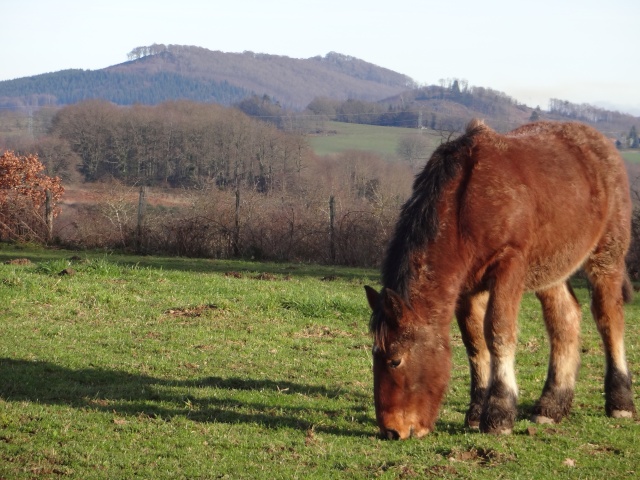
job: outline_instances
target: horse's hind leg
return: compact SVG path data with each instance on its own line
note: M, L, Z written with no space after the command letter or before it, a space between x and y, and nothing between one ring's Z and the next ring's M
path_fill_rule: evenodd
M470 392L471 400L465 418L465 425L474 429L479 429L480 419L485 394L489 385L490 375L490 357L484 335L484 321L489 292L483 292L475 295L461 296L458 302L456 310L456 316L467 353L469 362L471 382Z
M580 361L579 354L581 311L576 298L569 284L563 283L535 293L542 305L544 319L550 342L550 357L546 382L541 396L533 408L532 420L537 423L556 423L569 413L573 400L575 383Z
M615 418L625 418L632 417L635 412L631 387L631 376L627 365L624 346L624 327L623 290L626 277L624 265L614 268L602 268L602 262L598 262L597 258L589 261L585 267L590 278L593 287L591 309L604 346L606 364L605 381L605 410L608 415Z

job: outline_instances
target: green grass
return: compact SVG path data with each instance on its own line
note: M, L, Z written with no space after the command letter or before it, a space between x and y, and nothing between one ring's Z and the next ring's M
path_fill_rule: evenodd
M336 133L307 137L311 146L315 153L322 156L340 153L351 150L359 150L373 152L384 158L395 157L399 140L408 135L423 135L429 138L433 151L441 142L440 136L430 130L420 130L413 128L385 127L338 122L325 122L324 131Z
M624 159L632 163L640 163L640 150L635 149L637 150L627 150L621 151L621 155L622 155Z
M468 387L467 362L457 328L452 326L454 361L451 384L435 433L421 440L388 442L377 438L373 407L368 312L362 286L376 283L376 271L317 266L110 255L0 246L0 479L53 478L459 478L632 478L640 472L639 422L605 418L602 391L603 358L600 342L588 312L588 291L578 284L577 292L584 308L582 368L572 415L558 426L534 426L525 418L542 387L546 370L547 343L537 302L528 294L521 306L518 369L521 409L514 435L498 437L467 431L463 426ZM637 379L640 363L639 300L627 307L627 348L632 369ZM28 258L33 263L22 265L2 263L15 258ZM70 267L75 275L58 275Z

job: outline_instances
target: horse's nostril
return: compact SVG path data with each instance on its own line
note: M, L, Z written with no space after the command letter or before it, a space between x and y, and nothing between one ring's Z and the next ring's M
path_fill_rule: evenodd
M387 430L386 431L386 435L387 439L392 440L396 440L400 439L400 436L398 432L394 430L390 429L389 429Z

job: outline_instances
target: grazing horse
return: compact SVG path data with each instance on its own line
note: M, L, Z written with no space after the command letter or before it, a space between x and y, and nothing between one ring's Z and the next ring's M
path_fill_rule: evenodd
M604 345L606 368L604 385L606 414L616 418L633 417L635 410L623 340L623 301L630 301L631 287L625 268L625 255L629 246L631 203L625 166L610 140L584 124L543 122L526 125L502 136L475 119L461 137L440 146L414 181L412 196L403 206L382 267L382 291L365 288L372 315L374 397L377 423L383 436L392 439L418 438L432 431L448 383L451 365L450 322L455 313L469 358L471 382L471 399L464 423L489 433L511 433L516 415L517 388L514 367L519 305L524 291L534 291L542 305L543 316L550 341L550 357L546 381L541 396L533 408L533 422L556 423L570 412L579 363L579 337L581 310L567 278L582 267L592 286L591 310Z

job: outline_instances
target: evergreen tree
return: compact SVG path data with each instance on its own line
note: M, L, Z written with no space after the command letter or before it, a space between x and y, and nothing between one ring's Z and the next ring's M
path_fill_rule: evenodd
M461 93L459 83L460 82L456 79L455 79L452 85L451 90L452 93L454 98L455 98L459 97Z
M630 148L637 148L640 146L637 131L635 125L633 125L630 130L628 137L629 144Z
M540 113L541 111L539 106L537 106L535 110L533 110L529 119L529 121L534 122L539 121L540 119Z

